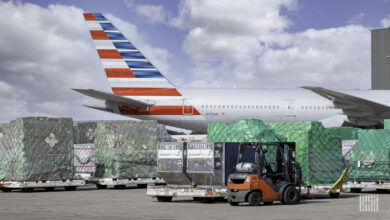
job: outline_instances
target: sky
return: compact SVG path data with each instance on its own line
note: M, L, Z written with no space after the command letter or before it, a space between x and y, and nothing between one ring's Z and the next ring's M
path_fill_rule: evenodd
M95 89L103 91L110 91L107 79L82 16L82 12L99 12L103 13L172 82L179 87L248 88L295 88L303 86L318 86L334 89L370 89L371 57L370 30L390 27L390 0L237 0L120 0L106 1L102 0L22 1L0 1L0 92L0 124L19 117L34 116L71 117L77 120L103 120L128 118L83 107L84 104L103 104L97 101L74 92L71 88Z

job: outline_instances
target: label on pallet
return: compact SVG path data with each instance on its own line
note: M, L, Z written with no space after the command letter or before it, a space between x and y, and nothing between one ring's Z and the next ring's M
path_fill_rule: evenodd
M213 151L210 149L188 149L188 158L191 159L191 158L194 159L200 158L205 159L205 158L210 159L208 158L213 158Z
M183 150L159 150L158 153L158 158L163 159L182 159L183 156L182 151Z

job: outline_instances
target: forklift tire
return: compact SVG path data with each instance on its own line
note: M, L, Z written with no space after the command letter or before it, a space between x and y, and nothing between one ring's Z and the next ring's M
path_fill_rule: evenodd
M272 205L273 203L273 201L268 201L270 202L264 202L264 205Z
M329 193L329 196L332 198L338 198L340 195L340 193Z
M282 198L282 203L287 204L295 204L299 202L300 201L300 197L299 192L295 187L296 186L289 185L291 186L287 186L283 193Z
M164 196L157 196L157 200L160 202L171 202L172 201L172 197Z
M248 197L248 201L250 206L259 206L261 204L262 196L261 192L259 191L254 191L250 193Z
M230 201L228 201L231 206L238 206L239 203L238 202L234 202L229 200Z

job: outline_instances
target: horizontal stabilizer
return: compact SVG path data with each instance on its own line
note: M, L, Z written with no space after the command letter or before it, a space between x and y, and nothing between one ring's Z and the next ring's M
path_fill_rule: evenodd
M98 99L115 102L123 104L130 106L139 107L146 107L154 105L154 103L149 103L129 98L121 96L95 90L91 89L71 89L82 94Z
M104 107L96 106L82 105L85 107L86 107L99 110L109 112L111 112L112 114L113 110L113 109L108 108Z

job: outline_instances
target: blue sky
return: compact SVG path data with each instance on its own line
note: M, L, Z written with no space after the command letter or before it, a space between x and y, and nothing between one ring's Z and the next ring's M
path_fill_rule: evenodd
M77 120L104 119L126 119L114 115L87 109L81 106L94 102L74 92L69 88L92 88L104 91L111 91L99 59L82 16L82 12L102 12L151 60L170 81L182 87L213 87L296 88L302 86L320 86L332 89L370 89L370 29L390 27L390 0L240 0L117 0L113 1L93 0L36 1L0 1L0 28L7 31L0 32L0 105L4 110L0 117L0 122L5 122L21 116L42 115L61 117L72 117Z

